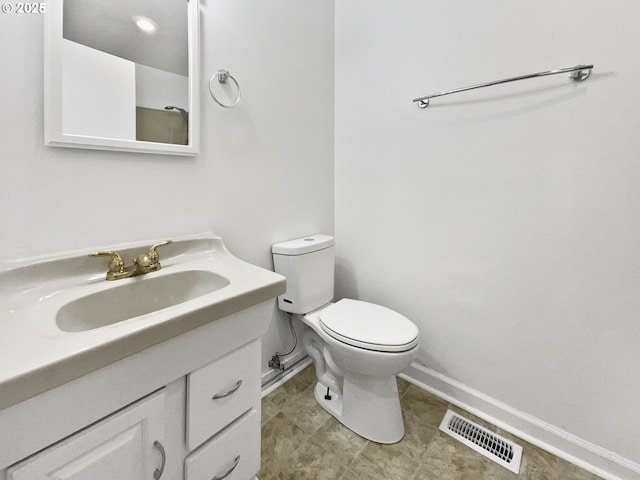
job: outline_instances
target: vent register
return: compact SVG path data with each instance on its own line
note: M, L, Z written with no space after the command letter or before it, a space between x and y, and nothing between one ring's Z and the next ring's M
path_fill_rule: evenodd
M439 429L484 456L515 473L519 473L520 466L522 455L522 447L457 414L448 409L440 425Z

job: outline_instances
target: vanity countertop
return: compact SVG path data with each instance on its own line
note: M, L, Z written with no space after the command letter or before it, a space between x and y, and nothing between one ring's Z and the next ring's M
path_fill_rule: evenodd
M285 293L286 282L283 276L241 260L231 254L219 236L208 234L177 239L160 251L161 270L130 278L107 282L105 278L107 259L88 258L85 251L63 256L1 266L0 275L0 410L25 400L181 334ZM153 285L150 280L189 271L207 271L229 280L225 286L180 303L119 322L82 331L63 331L56 321L56 316L62 307L75 300L113 288ZM112 247L126 260L149 249L151 241Z

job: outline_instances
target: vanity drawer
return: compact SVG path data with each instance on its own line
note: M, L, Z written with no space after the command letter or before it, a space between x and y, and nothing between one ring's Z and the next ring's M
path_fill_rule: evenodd
M185 461L185 480L247 480L254 477L260 469L260 416L258 411L252 410L189 456Z
M252 407L259 406L260 398L260 342L256 340L197 370L188 375L187 426L187 445L190 451L194 449Z

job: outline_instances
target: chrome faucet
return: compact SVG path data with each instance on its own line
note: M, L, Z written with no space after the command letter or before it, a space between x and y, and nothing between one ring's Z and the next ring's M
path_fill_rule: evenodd
M106 276L106 280L117 280L156 271L161 269L157 248L173 243L170 239L152 246L147 254L141 254L134 258L131 265L126 266L121 256L117 252L109 251L101 251L90 253L89 256L111 256L108 266L108 270Z

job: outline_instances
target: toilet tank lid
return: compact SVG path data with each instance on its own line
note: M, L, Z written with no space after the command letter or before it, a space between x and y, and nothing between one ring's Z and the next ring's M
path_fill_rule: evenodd
M321 234L317 234L278 243L272 245L272 254L291 255L289 256L305 254L328 248L334 245L334 237L329 235Z

